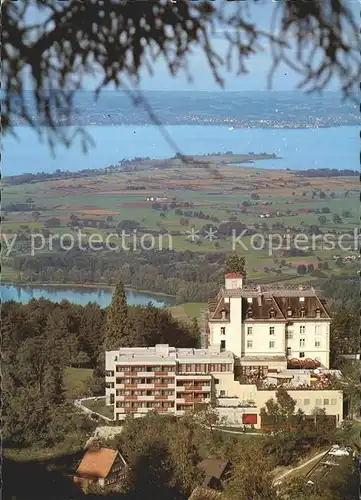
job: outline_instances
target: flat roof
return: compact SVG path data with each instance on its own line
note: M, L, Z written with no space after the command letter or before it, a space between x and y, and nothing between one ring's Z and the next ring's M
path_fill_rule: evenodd
M137 363L144 363L175 364L177 361L181 363L183 362L202 363L207 362L211 363L215 362L220 363L232 363L235 357L231 351L223 351L221 352L210 349L177 348L164 345L158 346L130 348L121 348L118 350L106 351L106 365L110 365L114 363L122 363L129 362L130 364Z
M269 361L271 362L286 361L286 356L245 356L241 358L241 365L243 361L244 362L257 362L257 361L261 362L265 362Z

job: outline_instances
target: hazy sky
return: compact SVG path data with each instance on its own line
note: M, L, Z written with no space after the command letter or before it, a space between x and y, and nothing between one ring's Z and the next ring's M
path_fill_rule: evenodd
M170 76L166 67L162 61L157 62L154 67L154 75L150 76L143 70L140 88L147 90L197 90L210 91L220 89L213 78L205 57L200 49L195 49L189 60L189 67L194 83L189 83L185 75L180 75L174 78ZM271 58L269 47L265 46L263 52L250 57L246 65L249 74L236 76L237 64L235 65L232 73L222 72L222 76L225 81L225 89L233 91L258 90L267 90L267 76L271 67ZM270 26L272 14L278 0L248 0L246 3L249 11L249 20L256 23L257 27L267 30ZM274 76L272 89L280 91L291 90L296 90L301 77L288 68L280 67ZM227 46L227 40L217 37L214 41L214 47L219 55L225 54ZM355 12L356 20L359 13L360 0L348 0L348 6ZM85 78L84 84L87 89L94 88L96 81L92 78ZM327 90L335 90L339 88L338 82L332 81ZM29 21L39 20L39 15L32 10ZM236 4L229 3L229 9L236 8ZM215 0L216 4L221 0Z

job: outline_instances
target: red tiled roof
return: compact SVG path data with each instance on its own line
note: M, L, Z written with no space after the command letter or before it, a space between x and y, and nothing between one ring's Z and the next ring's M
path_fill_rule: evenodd
M108 475L115 460L118 453L117 451L112 449L106 448L101 448L97 449L91 449L87 450L76 472L78 476L84 476L102 478L106 478Z
M236 279L243 278L243 275L240 273L227 273L229 274L225 274L225 278L230 279Z

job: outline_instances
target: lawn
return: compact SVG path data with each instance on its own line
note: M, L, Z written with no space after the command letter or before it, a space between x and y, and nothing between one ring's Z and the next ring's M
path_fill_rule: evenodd
M193 303L186 303L179 305L184 308L185 312L190 319L194 318L201 319L202 315L202 310L205 310L207 307L207 303L200 302L197 302Z
M86 395L86 387L88 382L92 376L92 369L67 367L64 372L64 382L66 394L67 398L74 399L80 396L81 397Z
M114 418L113 407L114 406L106 406L105 403L105 398L98 398L98 399L83 401L83 405L91 410L95 413L98 413L105 416L106 417L112 419Z
M193 303L185 303L173 306L169 308L173 317L182 321L187 321L191 320L196 317L199 322L202 318L202 310L206 309L207 304L202 302L195 302Z

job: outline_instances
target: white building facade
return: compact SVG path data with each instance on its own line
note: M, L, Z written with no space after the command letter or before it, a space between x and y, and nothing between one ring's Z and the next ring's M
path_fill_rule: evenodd
M106 351L106 404L114 406L114 420L121 420L128 412L140 417L151 410L164 414L182 415L185 411L193 409L196 404L203 403L208 404L215 401L215 389L214 378L225 373L234 379L234 357L232 352L221 352L218 346L211 346L207 349L175 348L165 344L159 344L153 347L121 348L117 351Z
M219 344L222 350L231 350L238 359L241 366L265 366L270 362L272 366L278 363L281 370L287 367L329 368L329 356L330 350L329 339L331 318L324 303L317 295L312 287L294 287L290 286L276 287L244 285L243 278L240 274L228 274L225 278L225 285L220 291L217 297L209 302L208 321L209 344Z
M212 404L229 425L254 425L255 429L261 427L261 410L267 400L275 397L277 387L283 384L296 403L296 410L301 409L305 415L312 416L316 409L324 409L328 415L332 415L337 425L343 421L343 396L342 391L332 389L329 366L329 332L331 318L323 301L318 297L313 288L252 286L245 285L240 274L228 274L225 278L225 285L214 300L209 301L207 325L208 345L207 349L174 348L162 343L152 347L124 348L106 352L106 403L114 407L114 420L122 420L130 412L137 418L152 410L162 414L182 415L200 403Z

